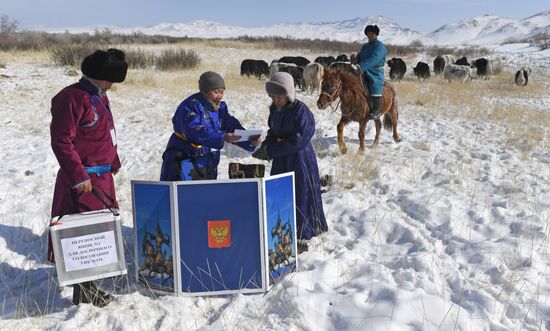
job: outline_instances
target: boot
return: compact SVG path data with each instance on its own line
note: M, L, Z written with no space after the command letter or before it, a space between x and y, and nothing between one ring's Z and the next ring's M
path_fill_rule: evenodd
M308 251L308 242L305 240L297 240L297 248L298 254Z
M373 96L372 99L372 106L370 109L369 116L368 114L368 119L374 120L378 120L380 117L381 107L382 97L380 96Z
M103 307L112 301L112 296L104 292L98 288L91 281L73 285L73 304L77 305L81 303L91 303L95 306L99 307Z

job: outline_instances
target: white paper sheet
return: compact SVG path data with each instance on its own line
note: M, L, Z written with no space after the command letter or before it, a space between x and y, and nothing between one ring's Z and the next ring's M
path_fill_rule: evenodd
M237 129L233 134L242 137L236 142L241 142L248 141L251 136L261 135L264 132L261 130L241 130Z

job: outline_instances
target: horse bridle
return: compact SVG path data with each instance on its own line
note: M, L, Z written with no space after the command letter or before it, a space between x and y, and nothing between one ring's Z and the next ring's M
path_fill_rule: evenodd
M334 111L339 107L341 100L340 98L335 108L332 107L332 104L342 85L342 82L339 78L338 84L334 89L333 93L332 94L326 93L328 92L321 91L321 95L324 95L328 97L329 99L329 104L330 108ZM333 90L333 86L331 86L329 90Z

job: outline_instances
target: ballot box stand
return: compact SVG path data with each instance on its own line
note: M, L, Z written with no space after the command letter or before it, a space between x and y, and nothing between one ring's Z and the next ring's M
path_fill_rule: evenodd
M136 276L144 286L158 292L190 296L264 292L287 274L295 271L297 266L294 184L293 172L282 175L264 178L246 179L169 182L132 181Z
M59 284L62 286L127 274L121 231L121 218L115 210L103 210L67 215L55 220L50 228L50 230Z

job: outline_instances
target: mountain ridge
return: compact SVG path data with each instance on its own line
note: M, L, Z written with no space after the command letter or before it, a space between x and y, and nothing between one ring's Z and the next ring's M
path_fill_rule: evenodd
M487 14L479 15L446 24L429 33L423 33L401 26L390 18L383 16L356 17L351 19L324 22L278 23L270 26L244 27L223 24L213 21L200 19L189 22L178 22L174 23L164 22L148 26L123 27L114 25L65 28L43 27L27 27L26 30L37 30L49 32L62 32L69 31L73 33L85 32L92 33L96 30L108 29L116 33L129 34L137 32L152 35L165 35L175 37L218 38L234 38L246 35L256 37L276 36L285 37L290 36L297 39L325 39L349 42L365 42L365 37L362 31L367 24L378 24L381 30L380 39L389 44L407 44L417 40L427 44L454 45L475 45L500 44L510 40L519 40L532 38L538 34L550 31L550 10L543 11L522 19L515 19Z

